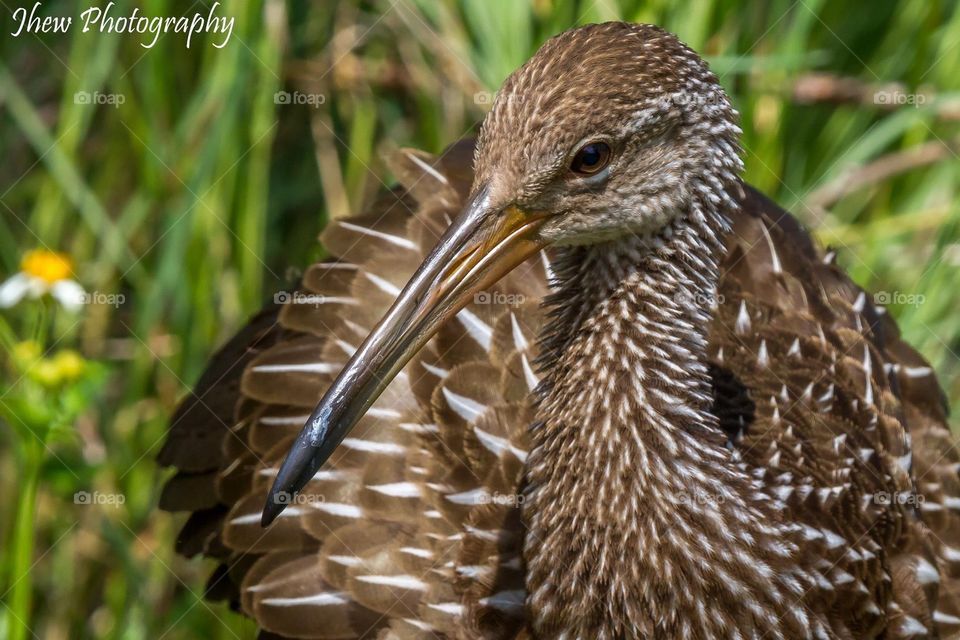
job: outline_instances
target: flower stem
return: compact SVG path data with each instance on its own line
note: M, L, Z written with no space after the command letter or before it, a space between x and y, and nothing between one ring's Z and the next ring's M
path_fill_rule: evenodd
M11 556L10 591L8 627L10 640L23 640L33 635L29 626L31 614L32 594L33 585L32 566L35 537L35 518L37 491L42 457L40 442L23 442L23 471L20 481L17 511L14 526L14 534L10 550Z

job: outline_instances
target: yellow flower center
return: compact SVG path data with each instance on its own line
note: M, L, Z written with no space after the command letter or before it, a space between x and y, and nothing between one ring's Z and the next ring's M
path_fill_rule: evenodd
M37 249L26 252L23 257L21 263L21 270L28 275L38 278L51 285L59 281L69 278L72 273L72 265L70 259L64 254L41 249Z

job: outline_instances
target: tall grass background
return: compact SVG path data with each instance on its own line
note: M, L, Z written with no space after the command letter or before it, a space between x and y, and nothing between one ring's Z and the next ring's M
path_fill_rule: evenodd
M548 37L576 24L617 19L661 24L707 57L742 114L747 178L809 224L862 286L887 293L904 334L932 361L951 400L960 401L960 308L956 302L960 261L958 122L960 118L960 13L955 2L827 2L823 0L581 0L360 0L329 1L225 0L217 11L237 19L232 39L222 50L199 38L188 50L180 36L162 36L154 49L143 49L140 36L72 32L14 37L13 9L34 3L2 0L0 10L0 240L0 278L15 273L24 250L43 246L69 254L86 290L124 295L123 305L87 305L79 315L57 314L46 345L71 345L104 368L106 380L65 436L44 444L29 535L34 543L28 558L14 558L10 547L22 518L25 453L37 447L12 409L0 416L0 636L50 638L247 638L256 629L224 606L201 601L208 564L175 556L172 542L183 519L155 510L165 472L153 463L174 405L196 379L206 358L271 294L324 252L315 239L328 219L359 210L392 181L381 156L406 145L440 153L446 144L475 131L495 87ZM0 340L5 352L38 332L38 313L24 306L0 312ZM119 0L112 11L126 16L136 4L147 15L206 14L213 1ZM77 505L72 497L78 489L125 496L123 504ZM276 91L323 94L322 105L277 104ZM122 106L78 104L76 92L121 94ZM75 2L47 0L42 13L78 16ZM0 384L0 404L23 383L9 372Z

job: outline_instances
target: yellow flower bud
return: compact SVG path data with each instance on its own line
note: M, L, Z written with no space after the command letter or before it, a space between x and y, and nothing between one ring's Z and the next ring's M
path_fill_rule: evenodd
M66 349L57 353L52 360L58 371L59 375L63 381L72 381L81 377L85 371L86 365L86 361L80 354L73 350Z

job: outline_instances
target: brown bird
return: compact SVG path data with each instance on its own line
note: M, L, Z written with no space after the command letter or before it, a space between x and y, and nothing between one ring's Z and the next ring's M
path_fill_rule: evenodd
M573 29L550 40L502 86L476 142L457 143L439 158L413 151L398 152L392 167L401 184L364 216L332 222L321 240L335 258L313 265L285 304L268 307L219 353L175 417L160 462L179 469L163 491L162 508L192 511L177 549L220 559L207 596L230 599L270 635L309 638L960 638L960 460L947 427L945 399L927 362L900 338L894 321L820 250L792 216L742 182L737 113L706 63L674 36L654 26L610 23Z

